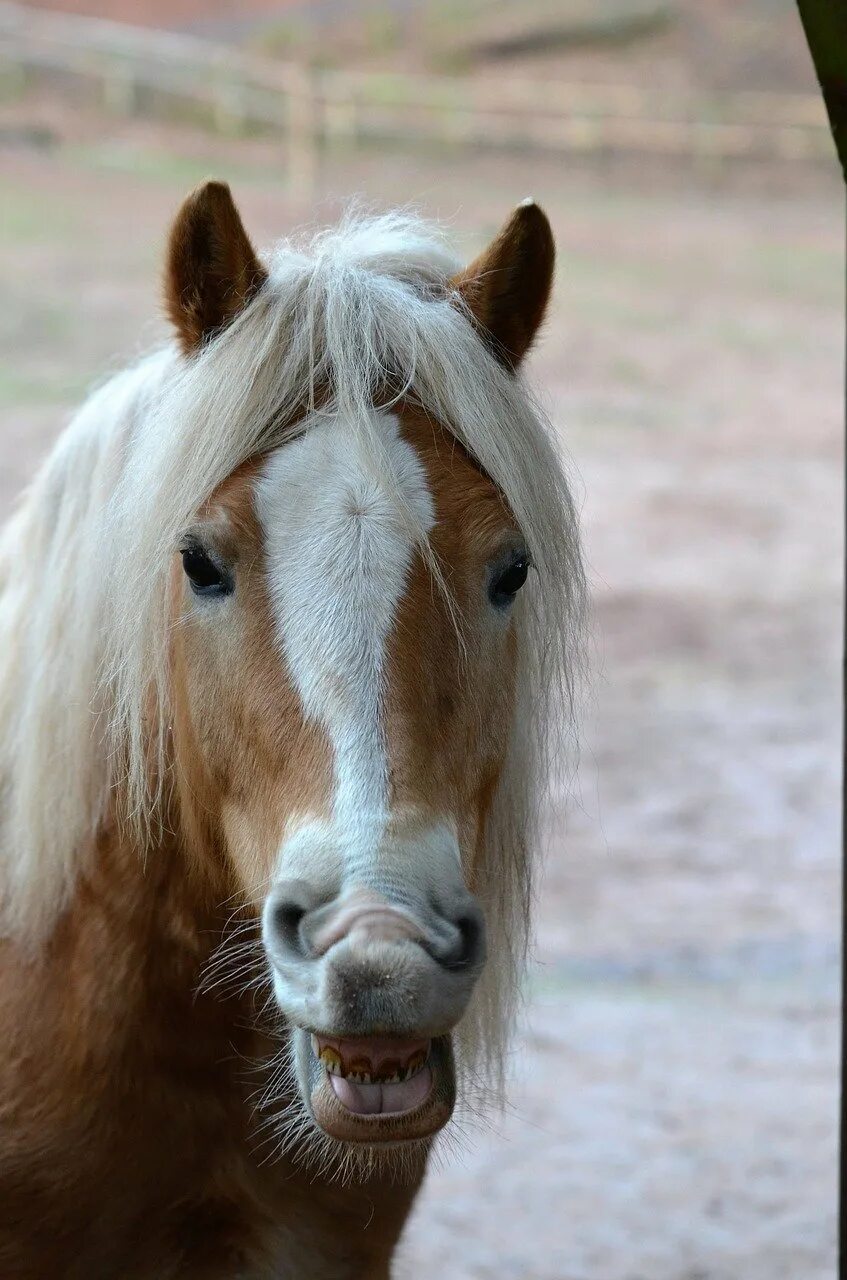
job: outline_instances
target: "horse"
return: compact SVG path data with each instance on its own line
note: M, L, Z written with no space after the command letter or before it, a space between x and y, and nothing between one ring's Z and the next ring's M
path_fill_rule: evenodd
M408 212L348 212L334 227L255 252L227 185L210 181L186 198L170 230L163 277L170 341L96 388L66 428L1 533L0 577L0 1274L12 1280L384 1279L441 1129L461 1146L462 1118L502 1098L504 1058L526 956L538 820L554 762L570 740L584 588L577 515L560 448L528 386L522 362L543 322L554 274L554 240L545 213L528 199L470 266L453 257L441 229Z

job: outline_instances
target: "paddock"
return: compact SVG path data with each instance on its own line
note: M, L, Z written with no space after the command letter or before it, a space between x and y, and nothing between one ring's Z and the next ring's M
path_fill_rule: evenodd
M131 122L110 142L83 112L70 121L47 99L41 106L46 131L60 122L64 143L53 153L14 135L19 104L4 109L3 215L0 227L2 457L0 500L4 513L87 386L158 336L153 281L167 222L188 186L212 171L229 180L259 245L305 220L330 220L340 194L357 190L385 205L416 195L473 250L484 244L510 205L530 191L546 206L561 246L556 297L533 367L580 476L594 610L594 677L575 803L564 792L548 816L548 869L539 895L538 942L507 1115L492 1128L468 1129L466 1151L446 1155L416 1206L397 1268L401 1278L429 1270L463 1280L510 1276L546 1280L757 1280L830 1275L834 1261L838 978L838 797L841 453L839 387L843 273L839 197L834 177L806 174L803 184L765 173L696 190L676 179L622 185L553 161L448 163L373 154L332 166L318 211L285 198L275 172L280 157L263 142L206 144L177 129Z

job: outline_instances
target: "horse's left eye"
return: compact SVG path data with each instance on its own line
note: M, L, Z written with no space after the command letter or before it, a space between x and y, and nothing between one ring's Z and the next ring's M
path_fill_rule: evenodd
M223 573L202 548L194 546L181 549L184 572L188 578L193 592L198 595L220 595L229 594L232 589L231 580Z
M502 607L509 605L522 587L526 581L530 565L529 555L524 554L517 557L509 564L495 574L490 586L490 598L495 605Z

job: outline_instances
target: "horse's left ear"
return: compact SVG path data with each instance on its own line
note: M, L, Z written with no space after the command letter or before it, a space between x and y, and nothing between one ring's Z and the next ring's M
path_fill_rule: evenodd
M460 296L481 334L498 360L513 372L518 367L534 339L544 316L552 287L555 258L555 244L548 219L539 206L531 198L520 205L489 247L450 283Z
M228 186L220 182L208 182L194 191L184 202L171 229L166 260L165 279L165 305L184 353L189 354L201 347L208 338L228 324L247 304L265 282L268 274L259 260L245 231Z

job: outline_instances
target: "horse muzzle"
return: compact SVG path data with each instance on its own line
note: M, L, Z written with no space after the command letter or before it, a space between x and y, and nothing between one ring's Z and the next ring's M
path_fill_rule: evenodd
M464 887L437 904L431 896L425 904L399 903L373 888L359 888L323 903L303 881L278 883L264 907L263 938L272 969L277 1000L294 1032L298 1083L314 1120L329 1135L342 1141L378 1144L402 1142L429 1137L446 1123L453 1110L456 1090L451 1033L463 1015L485 959L485 926L480 908Z

